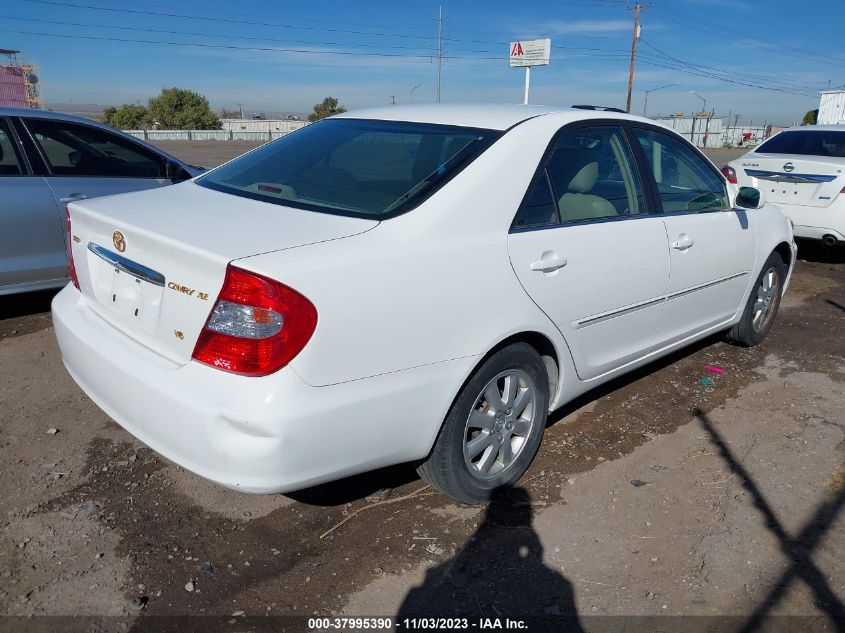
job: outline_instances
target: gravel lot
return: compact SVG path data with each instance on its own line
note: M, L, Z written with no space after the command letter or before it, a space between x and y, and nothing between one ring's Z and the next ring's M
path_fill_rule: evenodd
M202 629L243 630L227 623L245 616L253 629L263 624L251 616L421 613L495 618L523 612L554 618L571 614L570 624L592 630L603 622L592 616L730 615L730 631L770 614L845 617L845 388L845 253L801 244L801 258L771 336L755 349L740 349L713 338L584 396L553 416L536 462L512 494L483 509L459 505L423 486L411 466L399 466L289 495L253 497L221 489L160 458L121 429L83 395L61 365L48 311L51 292L0 300L0 615L116 615L113 630L151 630L152 616L219 615L204 622ZM244 149L219 142L165 147L186 160L212 165ZM0 631L34 630L31 620L0 618ZM822 620L789 621L791 630L820 630ZM707 374L707 364L724 368L725 375Z

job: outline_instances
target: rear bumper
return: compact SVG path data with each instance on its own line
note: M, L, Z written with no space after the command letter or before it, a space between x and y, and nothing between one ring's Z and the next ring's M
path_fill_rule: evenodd
M833 235L838 241L845 240L845 197L841 196L828 207L815 207L775 203L794 222L794 235L799 238L814 239L821 239L827 235Z
M163 456L205 478L234 489L254 493L286 492L391 464L422 458L429 451L446 411L472 360L463 359L325 387L311 387L289 367L264 378L248 378L222 372L193 361L179 366L159 356L107 323L87 306L87 300L70 285L53 300L53 322L65 365L73 378L91 399L121 426Z
M837 242L841 242L845 241L845 233L832 229L809 226L805 226L796 224L794 228L794 235L799 238L821 240L830 235L836 238Z

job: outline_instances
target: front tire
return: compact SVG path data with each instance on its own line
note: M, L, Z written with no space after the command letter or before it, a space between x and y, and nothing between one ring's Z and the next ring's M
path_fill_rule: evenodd
M460 502L472 504L487 501L496 488L515 484L533 461L542 439L548 413L549 391L548 375L544 363L533 347L524 343L515 343L496 352L479 367L464 386L450 409L430 455L418 468L418 473L434 487Z
M772 326L778 311L783 291L783 284L789 271L780 254L773 252L766 261L748 299L745 309L739 322L735 324L728 334L728 340L736 344L747 347L755 346L765 338Z

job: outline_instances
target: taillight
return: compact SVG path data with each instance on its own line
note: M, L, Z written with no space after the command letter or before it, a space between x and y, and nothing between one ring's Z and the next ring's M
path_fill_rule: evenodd
M737 184L737 177L735 169L729 166L728 164L721 168L721 172L726 178L729 183L733 184Z
M227 268L223 287L193 351L193 359L222 370L248 376L264 376L279 370L291 361L306 345L316 328L317 312L313 304L299 293L275 280L241 269L230 264Z
M72 238L71 219L69 210L66 206L66 235L65 239L66 247L66 255L67 255L70 277L73 284L79 290L80 286L74 262L71 243Z

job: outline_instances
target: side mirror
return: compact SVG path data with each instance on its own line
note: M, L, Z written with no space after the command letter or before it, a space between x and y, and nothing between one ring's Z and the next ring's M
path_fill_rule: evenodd
M741 187L736 197L735 205L742 208L756 210L764 206L766 202L763 192L753 187Z

